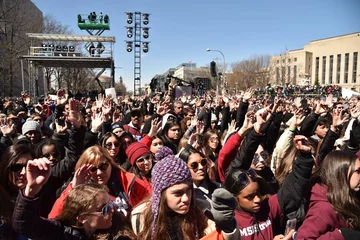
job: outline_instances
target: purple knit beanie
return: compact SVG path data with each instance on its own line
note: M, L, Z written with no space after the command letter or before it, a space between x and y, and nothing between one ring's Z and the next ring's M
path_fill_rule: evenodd
M159 203L161 194L163 190L176 184L182 183L186 180L191 179L191 174L189 169L185 162L178 158L174 156L172 152L168 147L165 146L159 149L156 157L158 161L153 168L151 181L153 190L152 195L152 211L154 215L154 218L152 226L152 239L153 239L155 231L158 214ZM164 157L160 159L161 155Z

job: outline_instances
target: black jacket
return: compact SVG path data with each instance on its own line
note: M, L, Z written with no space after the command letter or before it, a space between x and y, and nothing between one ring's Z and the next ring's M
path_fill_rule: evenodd
M87 240L88 238L86 234L82 230L73 227L65 226L60 222L56 220L44 218L40 217L41 199L38 197L32 199L24 197L23 193L21 191L18 195L14 212L12 220L13 229L23 235L32 239L67 240Z

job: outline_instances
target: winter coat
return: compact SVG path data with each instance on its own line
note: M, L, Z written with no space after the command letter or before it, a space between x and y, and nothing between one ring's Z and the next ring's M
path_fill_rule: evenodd
M85 233L82 229L78 229L70 226L65 226L60 222L56 220L52 220L40 217L41 199L40 197L30 198L25 197L22 191L19 192L16 203L12 220L12 224L15 231L19 232L19 233L32 239L39 239L46 240L44 239L55 240L85 240L89 239Z
M149 185L142 180L136 177L134 174L126 172L120 169L113 169L111 174L111 178L109 181L108 186L110 191L109 194L115 198L119 197L124 198L122 197L129 198L130 206L135 206L141 202L142 200L151 195L151 190L149 187ZM56 201L48 217L50 218L54 218L60 214L62 210L67 196L70 190L72 190L72 186L70 183L67 188L63 192L60 197ZM127 196L122 196L124 191Z
M227 233L220 230L222 229L217 229L214 222L210 220L208 220L208 226L205 230L205 236L200 239L201 240L239 240L240 236L238 228L234 229L234 231L230 233ZM142 203L135 207L131 213L131 223L134 233L137 234L143 230L144 226L144 214L143 214L146 209L151 202L147 201Z
M304 153L300 152L299 156L293 163L292 172L288 175L278 193L278 194L270 196L270 197L262 202L260 210L256 214L243 211L240 209L235 210L235 217L238 223L239 228L242 240L258 240L271 239L282 231L280 225L281 218L297 210L302 202L304 196L309 190L310 181L312 168L314 164L314 161L310 153Z
M225 178L225 174L227 169L232 161L235 157L242 142L244 138L243 136L237 133L236 133L229 137L229 138L226 142L221 150L220 150L217 164L219 177L221 182L224 182Z
M339 240L344 239L342 235L339 230L341 228L348 228L344 220L339 217L327 199L327 186L323 186L319 184L315 184L311 191L310 204L309 209L307 213L306 218L302 225L299 229L297 233L297 240L305 239L334 240Z

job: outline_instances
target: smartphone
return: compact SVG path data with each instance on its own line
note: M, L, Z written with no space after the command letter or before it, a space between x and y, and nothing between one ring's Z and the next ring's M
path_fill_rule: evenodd
M292 219L287 220L286 227L284 235L286 236L290 231L294 229L295 231L297 220L296 218Z

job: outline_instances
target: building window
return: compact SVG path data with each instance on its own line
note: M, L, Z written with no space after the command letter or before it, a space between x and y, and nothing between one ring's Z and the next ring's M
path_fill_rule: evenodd
M291 78L290 74L291 76L291 68L292 67L288 66L288 83L290 83Z
M284 84L286 80L286 69L284 65L281 69L282 73L281 71L281 84Z
M279 67L276 67L276 83L280 82L279 81L279 74L280 76L279 71Z
M341 62L341 54L338 54L337 57L337 64L336 83L339 84L340 84L340 78Z
M316 65L315 68L316 66L315 72L316 70L315 75L315 81L319 82L319 57L316 57Z
M293 79L293 84L296 85L297 70L297 67L295 64L294 68Z
M290 57L288 60L288 63L292 62L291 61Z
M358 52L354 52L353 55L353 71L352 82L355 83L356 83L357 67L358 56Z
M323 56L322 65L322 84L325 84L326 70L326 56Z
M345 56L345 64L344 79L344 83L348 83L348 78L349 62L349 53L346 53Z
M279 64L279 60L277 60L277 64Z
M330 55L330 59L329 74L329 84L332 84L333 82L333 55Z
M297 60L297 58L294 58L294 62L298 61Z
M283 58L282 63L285 63L285 59L284 60Z

